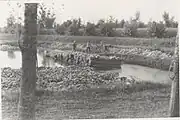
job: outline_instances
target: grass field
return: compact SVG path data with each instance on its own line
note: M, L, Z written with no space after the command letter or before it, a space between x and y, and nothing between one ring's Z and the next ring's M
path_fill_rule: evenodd
M89 36L69 36L51 35L38 35L37 38L38 41L46 41L50 42L55 40L58 41L65 43L72 43L75 39L77 43L85 43L89 41L94 44L100 43L100 41L102 41L106 44L117 45L132 46L154 46L156 43L157 47L174 47L174 44L175 38L161 38L163 39L157 38L140 38L122 37L107 37ZM8 40L9 42L13 41L17 41L16 36L17 35L7 34L0 34L0 42L2 43L4 41Z
M109 90L105 88L97 88L80 91L68 92L60 92L56 93L48 92L41 92L43 91L36 92L37 97L36 106L36 118L39 120L49 120L72 119L86 119L90 118L91 119L126 118L143 118L150 117L148 118L159 117L168 117L168 113L170 94L170 86L168 85L157 84L147 83L141 83L131 88L128 88L123 92L120 86L115 82L116 88ZM9 97L11 98L6 97L8 93L3 97L2 102L2 114L3 120L17 120L18 97L18 93L14 92L15 93L9 93Z

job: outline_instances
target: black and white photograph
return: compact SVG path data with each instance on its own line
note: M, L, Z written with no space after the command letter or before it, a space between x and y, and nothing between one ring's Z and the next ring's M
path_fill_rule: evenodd
M179 0L0 0L0 46L1 108L1 120L51 120L74 119L140 119L155 118L180 119L179 102L179 29Z

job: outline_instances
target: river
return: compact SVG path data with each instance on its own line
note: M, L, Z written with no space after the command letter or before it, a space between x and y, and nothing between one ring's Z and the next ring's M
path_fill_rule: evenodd
M124 64L122 65L122 69L110 70L111 72L116 71L120 72L122 75L127 76L132 76L139 80L148 81L164 83L168 84L172 82L170 81L169 76L169 72L153 68L146 67L138 65L134 65ZM21 52L19 51L0 51L0 56L1 60L0 64L0 68L9 67L16 69L20 68L22 63ZM54 67L59 66L57 67L62 67L64 66L59 63L56 63L53 59L45 57L43 51L39 51L37 55L38 57L38 67L44 66L45 67Z

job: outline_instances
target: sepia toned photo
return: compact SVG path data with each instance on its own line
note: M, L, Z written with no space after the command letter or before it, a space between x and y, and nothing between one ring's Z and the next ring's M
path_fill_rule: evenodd
M1 89L1 108L2 120L51 120L74 119L113 119L168 118L168 119L180 117L179 106L179 51L178 14L179 0L0 0L0 47Z

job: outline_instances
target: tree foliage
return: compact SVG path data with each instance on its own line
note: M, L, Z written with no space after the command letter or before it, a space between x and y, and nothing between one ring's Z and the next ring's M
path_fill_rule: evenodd
M171 19L170 16L168 12L164 12L162 16L165 23L165 26L169 28L170 27L177 28L178 26L178 22L174 21L174 17L172 15Z
M105 21L102 19L100 20L98 24L99 24L99 27L101 35L105 36L112 37L115 35L115 31L114 28L116 28L116 24L115 17L114 19L111 15L107 21Z
M123 18L118 25L119 28L123 28L125 23L125 20Z
M68 28L68 32L72 35L79 35L79 24L78 20L74 19L73 19L71 24Z
M101 24L100 27L100 31L103 36L113 37L115 32L115 30L113 28L112 24L108 22L107 23Z
M135 15L135 16L134 20L132 17L129 22L127 21L124 25L124 29L125 35L133 37L136 37L137 35L137 30L139 25L140 13L138 10Z
M64 24L59 25L61 24L57 24L56 28L56 32L61 35L65 35L66 28Z
M40 8L39 15L40 13L39 20L40 28L45 28L49 29L53 28L54 23L56 18L55 15L54 11L49 8L46 6L44 5L46 4L42 4L41 3Z
M91 36L95 36L96 34L96 29L95 24L88 22L85 30L86 34L86 35Z
M7 19L7 27L14 27L15 25L15 17L11 14Z
M156 37L160 38L164 37L167 31L166 32L166 28L164 24L162 23L164 22L160 22L158 23L154 21L155 22L150 22L148 26L148 33L150 37Z
M16 21L15 17L11 14L10 15L7 19L7 25L5 29L6 32L9 33L7 32L14 33L15 31L16 25Z

